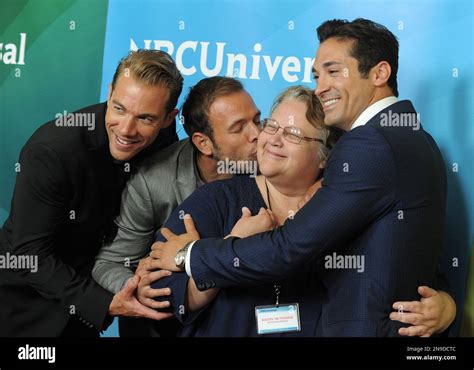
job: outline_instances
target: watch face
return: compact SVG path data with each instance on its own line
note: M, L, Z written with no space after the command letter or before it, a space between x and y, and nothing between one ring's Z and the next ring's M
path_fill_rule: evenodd
M182 252L178 252L178 253L175 257L175 262L177 266L180 266L184 261L185 256L184 255Z

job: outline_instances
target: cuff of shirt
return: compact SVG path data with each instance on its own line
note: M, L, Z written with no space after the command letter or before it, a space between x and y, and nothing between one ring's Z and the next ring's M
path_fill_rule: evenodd
M190 264L191 258L190 259L191 253L191 251L193 246L196 241L192 241L188 249L185 260L185 270L187 275L191 278L192 278L191 268Z

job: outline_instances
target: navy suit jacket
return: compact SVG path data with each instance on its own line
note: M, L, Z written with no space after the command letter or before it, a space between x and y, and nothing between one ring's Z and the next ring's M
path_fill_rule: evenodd
M440 151L431 136L421 128L385 126L382 114L416 114L410 101L400 101L379 112L369 122L346 133L335 146L327 162L322 188L295 216L278 229L243 239L204 239L195 243L191 253L191 273L199 289L204 290L214 287L226 287L238 285L259 284L288 276L307 262L342 256L364 256L364 272L351 268L322 268L322 281L327 291L317 332L317 336L396 336L402 324L389 319L392 303L398 300L418 300L417 285L435 285L436 269L442 246L446 196L446 171ZM239 267L235 267L236 259Z

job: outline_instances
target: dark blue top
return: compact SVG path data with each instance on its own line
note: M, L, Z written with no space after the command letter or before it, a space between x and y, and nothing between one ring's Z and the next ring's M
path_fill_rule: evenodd
M241 286L222 289L211 304L198 312L182 315L188 279L186 273L175 273L170 277L161 279L153 284L154 288L170 287L172 291L171 302L174 314L184 325L181 336L257 336L255 306L275 304L275 292L273 283L266 283L259 286ZM241 216L241 208L247 206L253 214L258 213L259 209L266 206L254 178L243 175L226 180L212 182L199 188L180 205L170 216L164 226L179 234L186 232L182 218L186 212L191 214L201 238L217 237L221 238L227 236ZM280 303L299 303L301 327L301 331L293 333L271 334L275 336L314 336L320 313L320 298L321 288L318 284L314 269L308 266L295 271L291 277L280 282L281 286ZM156 240L164 240L158 231Z

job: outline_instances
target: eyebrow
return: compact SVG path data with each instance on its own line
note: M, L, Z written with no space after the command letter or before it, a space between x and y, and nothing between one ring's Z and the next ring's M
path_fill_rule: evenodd
M328 68L334 65L342 65L343 63L335 61L329 61L322 64L323 68ZM313 66L312 70L313 74L317 74L318 73L314 66Z
M327 68L334 65L339 65L343 64L343 63L335 61L330 61L323 63L323 67L326 68Z
M154 120L157 120L159 117L157 115L149 113L142 113L135 116L138 118L150 118Z
M117 105L126 110L125 106L116 100L114 98L112 101L113 104Z
M156 114L150 113L148 113L144 112L146 113L141 113L136 116L138 118L147 118L158 119L158 117ZM116 100L114 99L113 98L112 103L119 106L125 110L127 110L125 106Z
M244 123L248 121L244 118L242 118L232 123L230 127L228 129L229 131L233 129L236 126ZM257 117L261 116L261 111L258 111L253 118L254 120Z

